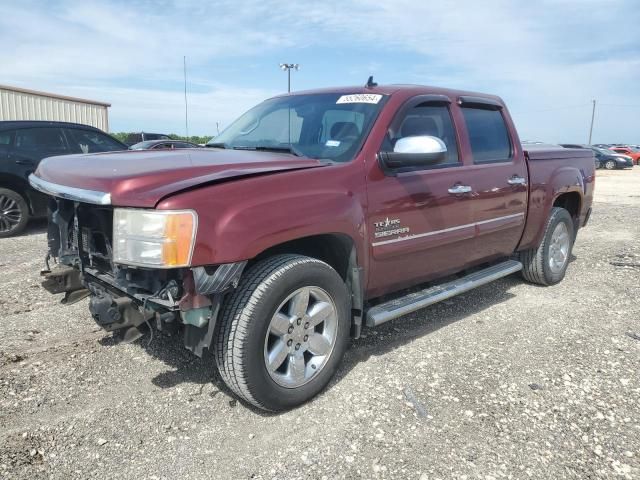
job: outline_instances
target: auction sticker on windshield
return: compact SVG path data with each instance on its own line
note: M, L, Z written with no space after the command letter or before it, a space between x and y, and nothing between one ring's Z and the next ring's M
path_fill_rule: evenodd
M382 94L352 94L350 95L344 95L339 98L336 102L336 104L361 103L378 104L382 97Z

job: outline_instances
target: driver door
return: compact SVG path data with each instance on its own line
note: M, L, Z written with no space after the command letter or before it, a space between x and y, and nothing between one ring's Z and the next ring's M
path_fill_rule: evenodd
M422 282L461 270L466 266L473 244L475 229L472 223L472 196L467 193L456 193L460 187L468 185L453 118L449 99L441 96L431 101L427 95L412 99L400 109L392 123L381 149L382 153L392 151L395 144L400 138L428 135L436 137L443 141L447 148L445 159L439 164L399 171L384 171L379 163L372 167L368 179L368 198L369 204L368 237L371 253L370 275L368 289L371 294L377 295Z

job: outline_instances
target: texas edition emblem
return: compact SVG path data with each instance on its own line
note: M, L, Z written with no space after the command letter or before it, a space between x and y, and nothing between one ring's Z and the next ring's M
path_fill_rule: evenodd
M387 217L384 221L374 222L375 229L374 238L379 238L402 234L410 231L409 227L402 227L400 224L400 219L390 219Z

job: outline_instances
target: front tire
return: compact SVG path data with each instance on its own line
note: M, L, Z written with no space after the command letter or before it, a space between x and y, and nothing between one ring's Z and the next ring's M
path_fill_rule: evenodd
M557 207L553 207L547 223L541 244L536 248L520 252L520 260L523 265L522 276L529 282L547 286L557 284L564 278L571 254L575 233L575 226L571 216L567 210Z
M605 169L609 170L613 170L617 168L617 165L615 161L613 160L607 160L605 163Z
M257 407L269 411L287 410L303 403L315 396L325 387L336 371L347 346L350 326L350 298L346 285L334 269L322 261L304 256L287 254L274 256L258 262L247 271L236 290L226 299L218 329L215 351L216 363L222 379L235 394Z
M0 238L4 238L19 234L23 231L27 224L29 219L29 209L26 201L20 194L10 189L0 188Z

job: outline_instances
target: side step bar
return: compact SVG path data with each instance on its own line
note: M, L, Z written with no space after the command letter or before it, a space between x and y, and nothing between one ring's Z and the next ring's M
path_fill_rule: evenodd
M425 289L375 306L368 310L366 314L366 326L374 327L391 320L416 311L428 306L466 292L521 270L523 266L518 260L508 260L452 281Z

